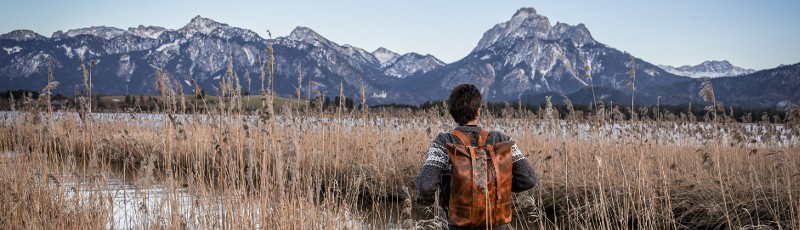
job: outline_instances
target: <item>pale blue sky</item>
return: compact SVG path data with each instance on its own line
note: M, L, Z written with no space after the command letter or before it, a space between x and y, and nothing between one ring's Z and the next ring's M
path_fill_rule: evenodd
M516 10L522 7L534 7L538 13L547 16L554 25L558 21L573 25L584 22L596 40L656 64L679 65L698 64L705 60L729 60L735 65L748 68L761 69L800 62L800 12L800 0L686 0L664 1L636 0L587 1L568 0L528 1L511 0L499 1L429 1L422 0L398 1L314 1L310 0L290 1L163 1L141 0L118 1L102 0L80 1L53 1L27 0L23 1L3 1L0 16L0 33L25 28L49 37L54 31L101 25L112 26L124 29L141 25L157 25L172 29L181 28L196 14L235 26L253 30L265 36L265 30L270 29L275 36L287 36L295 26L307 26L333 41L342 44L350 44L371 51L382 46L399 53L414 52L434 55L446 62L453 62L465 56L474 48L484 32L496 24L509 20Z

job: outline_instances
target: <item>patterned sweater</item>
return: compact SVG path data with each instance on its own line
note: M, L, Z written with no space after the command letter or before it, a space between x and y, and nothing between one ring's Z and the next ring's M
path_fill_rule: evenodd
M449 203L450 181L450 175L451 165L449 156L446 151L445 146L448 143L455 143L462 144L460 140L455 136L449 133L441 133L432 141L427 158L419 174L416 178L416 189L418 196L418 202L424 205L429 205L433 203L436 190L440 188L439 206L446 211ZM518 193L532 188L536 185L538 178L531 165L515 144L512 147L513 164L512 169L512 192ZM481 128L477 126L461 126L454 128L463 133L470 138L471 143L477 143L478 136ZM512 140L508 136L499 132L490 132L485 143L490 144Z

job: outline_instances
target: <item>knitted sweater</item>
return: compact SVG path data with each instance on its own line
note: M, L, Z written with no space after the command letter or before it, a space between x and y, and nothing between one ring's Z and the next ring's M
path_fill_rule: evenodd
M416 178L416 189L418 196L418 202L424 205L429 205L433 203L436 190L440 188L439 205L446 212L448 208L450 192L450 176L451 164L449 156L446 151L445 146L448 143L464 144L457 137L449 133L441 133L433 140L429 149L427 158L419 174ZM513 164L512 169L512 192L518 193L532 188L536 185L538 178L535 172L530 164L515 144L512 147ZM470 138L470 143L478 143L477 139L481 128L477 126L461 126L454 128L463 133ZM509 136L499 132L490 132L485 143L490 144L512 140Z

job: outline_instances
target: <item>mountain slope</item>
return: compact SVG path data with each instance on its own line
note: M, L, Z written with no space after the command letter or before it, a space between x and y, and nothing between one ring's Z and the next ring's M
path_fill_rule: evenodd
M99 26L55 32L50 39L27 30L14 31L0 36L0 91L15 89L39 90L44 87L48 60L53 60L55 79L61 83L55 92L71 95L76 86L82 86L82 77L78 67L79 59L84 58L87 65L92 61L97 65L92 67L94 92L105 94L156 94L154 66L163 67L174 83L186 93L193 93L194 87L189 84L193 81L210 94L219 86L219 79L224 75L231 55L243 91L256 93L260 91L259 67L267 55L268 40L261 37L253 31L230 26L198 15L185 26L176 30L153 26L122 29ZM309 28L299 26L288 37L278 37L272 41L275 52L275 88L278 94L284 96L296 95L298 73L303 75L302 95L339 95L339 84L343 84L347 97L357 97L362 86L366 89L368 95L380 95L370 100L375 103L388 100L401 100L403 93L392 94L388 99L385 93L398 78L425 72L443 65L436 57L413 54L399 55L401 61L386 62L384 68L374 54L349 45L340 45L325 38Z
M728 76L735 76L753 73L757 71L751 69L747 69L735 66L725 60L721 61L706 61L700 64L693 66L687 66L676 67L665 65L659 65L657 66L675 75L684 76L695 78L707 77L712 78Z
M41 90L46 84L47 62L53 60L55 79L61 83L54 92L71 95L84 84L78 62L82 57L87 65L91 62L93 92L97 94L125 95L157 95L154 67L164 68L176 89L188 94L194 93L193 81L209 94L215 94L231 60L243 92L260 93L261 87L260 68L268 57L267 48L270 43L274 49L274 87L278 96L295 97L298 88L303 96L339 96L340 84L346 97L360 98L362 86L370 104L391 103L414 104L446 98L453 86L463 83L476 84L488 101L541 101L544 95L574 95L585 101L590 85L602 93L598 98L606 103L630 104L632 80L636 87L635 96L637 104L668 104L703 103L698 97L699 81L690 77L678 76L648 62L634 57L635 66L631 66L632 55L596 41L584 25L551 24L548 18L539 14L532 8L521 8L508 21L497 24L486 32L467 56L453 63L445 64L433 56L414 53L400 54L384 48L369 52L354 46L333 42L308 27L298 27L287 36L268 40L249 30L235 27L198 16L180 29L168 29L156 26L141 26L124 29L99 26L55 32L50 39L25 29L0 35L0 92L15 89ZM737 76L713 79L718 98L729 105L766 107L800 102L797 92L800 71L796 64ZM716 73L740 71L725 61L700 66ZM636 80L632 79L628 73L633 68L636 72ZM298 76L302 76L302 85L298 85Z
M421 77L413 78L416 82L407 84L408 89L423 85L428 87L417 88L417 94L427 94L427 98L443 98L453 86L462 83L472 83L479 87L487 98L492 101L515 100L522 96L551 92L567 94L575 92L589 85L619 90L625 89L631 78L625 73L630 70L630 55L607 46L594 40L586 27L582 24L572 26L562 23L552 25L547 17L537 14L533 8L523 8L516 12L509 21L498 24L485 33L475 49L466 57L445 67L437 69ZM674 75L640 59L636 59L636 69L638 73L636 84L638 88L643 88L668 84L689 79ZM586 74L583 68L590 65L592 79L583 78Z

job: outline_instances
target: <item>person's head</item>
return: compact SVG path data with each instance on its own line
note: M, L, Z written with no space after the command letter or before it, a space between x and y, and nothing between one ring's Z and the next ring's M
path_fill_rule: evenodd
M482 103L481 94L477 87L471 84L460 84L452 89L448 101L449 113L459 125L464 125L471 121L476 119L479 115L479 110Z

